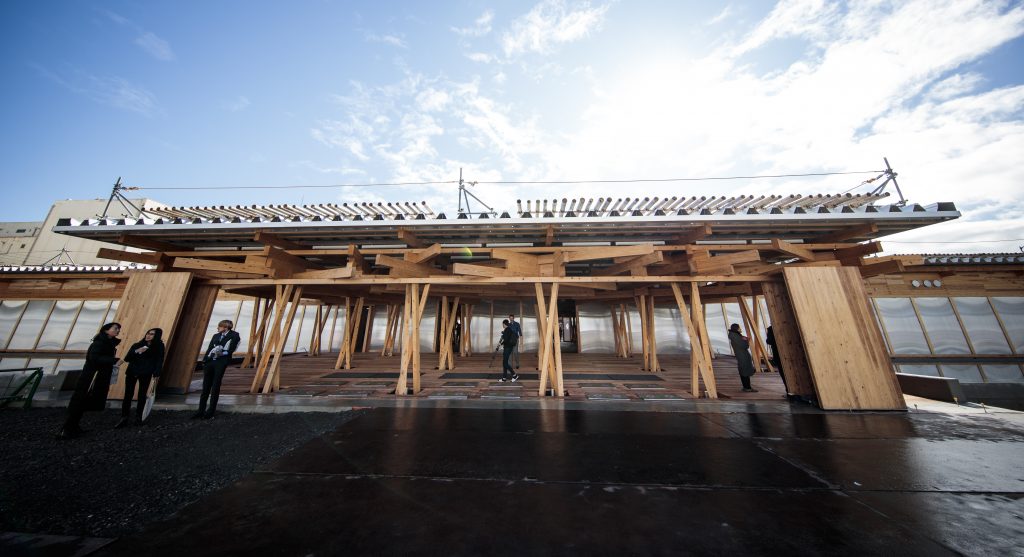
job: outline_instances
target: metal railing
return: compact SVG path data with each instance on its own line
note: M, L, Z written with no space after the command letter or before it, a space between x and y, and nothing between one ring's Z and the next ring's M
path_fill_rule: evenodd
M13 380L8 384L0 398L0 408L3 408L12 403L20 401L24 401L23 408L30 408L33 399L43 377L43 368L39 367L28 368L0 369L0 373L31 372L31 373L19 381L21 382L11 391L7 390L17 380Z

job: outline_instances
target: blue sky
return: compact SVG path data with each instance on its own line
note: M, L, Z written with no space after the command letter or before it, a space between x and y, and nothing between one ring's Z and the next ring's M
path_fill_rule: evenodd
M1024 9L1019 2L982 1L832 2L691 2L657 1L426 2L238 1L0 2L2 156L0 220L41 220L55 199L105 197L117 176L140 187L289 186L455 180L463 167L467 179L483 181L661 178L879 169L888 156L911 202L954 201L966 214L960 221L901 235L886 244L889 252L1017 251L1024 241L1024 168ZM667 196L842 192L857 185L862 177L838 176L829 178L571 187L476 186L475 193L499 209L513 209L517 199L581 196ZM425 200L437 211L452 211L457 201L454 186L178 191L150 189L136 192L173 205Z

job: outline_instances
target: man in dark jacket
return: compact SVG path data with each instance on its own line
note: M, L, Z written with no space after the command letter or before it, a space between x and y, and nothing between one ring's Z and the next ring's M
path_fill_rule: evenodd
M515 383L519 378L512 366L510 362L510 357L518 343L519 336L511 326L509 320L504 320L500 343L503 348L503 363L502 376L499 382L506 382L508 379Z
M520 352L519 341L522 339L523 333L520 323L515 320L515 314L510 314L508 319L510 327L516 335L517 339L517 342L514 348L511 356L511 360L514 361L515 370L520 368Z
M218 325L218 332L213 335L206 349L204 360L204 371L203 386L198 411L191 418L196 419L210 419L214 417L221 384L225 370L231 360L232 355L241 340L237 332L233 331L233 322L229 320L223 320ZM209 408L207 411L207 402L209 398Z

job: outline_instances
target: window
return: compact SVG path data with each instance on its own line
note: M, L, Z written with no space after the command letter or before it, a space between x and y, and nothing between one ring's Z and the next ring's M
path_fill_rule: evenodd
M878 310L878 316L883 325L891 343L891 349L894 354L928 354L930 351L909 298L876 298L875 303Z
M977 354L1010 354L1011 352L1001 328L986 297L958 297L953 299L963 322L966 332Z

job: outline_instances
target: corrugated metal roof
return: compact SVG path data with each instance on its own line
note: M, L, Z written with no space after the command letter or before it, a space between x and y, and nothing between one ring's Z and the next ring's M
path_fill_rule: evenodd
M150 269L155 267L145 265L135 264L124 266L76 265L58 265L50 266L34 265L12 266L0 266L0 274L13 273L52 273L56 272L79 273L101 273L120 272L128 270L143 269Z
M398 230L403 228L424 242L461 245L535 243L675 242L680 234L706 224L712 226L713 233L704 242L741 242L777 238L798 242L813 242L837 231L872 224L878 231L862 233L845 241L869 240L960 217L953 203L938 203L927 207L917 204L872 205L880 196L852 195L794 195L790 196L683 198L663 200L600 200L600 207L588 200L545 205L541 199L540 214L527 209L513 217L507 211L497 216L458 214L451 218L444 214L377 211L379 205L366 204L362 212L340 210L338 205L164 208L162 218L82 220L60 219L56 232L118 244L122 235L144 237L184 248L217 248L254 246L253 233L261 229L306 246L367 245L399 245ZM525 208L536 210L537 201L530 201ZM423 204L394 204L423 209Z
M1011 265L1019 265L1024 264L1024 253L977 253L975 254L933 254L923 255L925 264L932 265L996 265L1000 264Z

